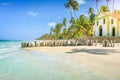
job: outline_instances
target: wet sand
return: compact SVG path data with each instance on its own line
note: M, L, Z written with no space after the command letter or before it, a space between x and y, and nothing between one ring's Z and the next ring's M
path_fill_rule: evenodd
M108 77L112 77L116 79L114 80L120 80L120 47L102 47L98 46L100 47L88 46L71 46L69 47L37 47L29 48L25 48L25 50L30 50L39 52L50 55L58 55L68 58L73 62L79 65L81 65L88 69L92 70L103 75L104 75Z

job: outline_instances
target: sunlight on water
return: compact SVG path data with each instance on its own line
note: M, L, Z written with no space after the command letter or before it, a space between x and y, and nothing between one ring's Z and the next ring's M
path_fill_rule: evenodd
M96 73L87 69L81 65L78 65L72 62L71 61L70 59L62 56L54 55L48 55L43 53L39 53L30 51L25 51L21 49L20 48L20 42L12 42L6 41L8 42L0 42L0 80L115 80L114 78L110 78L102 75L103 74L97 73Z

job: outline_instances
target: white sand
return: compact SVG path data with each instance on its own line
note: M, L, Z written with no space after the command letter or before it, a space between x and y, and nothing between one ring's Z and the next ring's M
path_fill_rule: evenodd
M107 48L106 47L102 47L98 46L100 47L88 46L72 46L70 47L38 47L28 48L24 48L27 50L31 50L40 52L51 55L60 55L70 58L70 60L79 65L79 64L84 66L85 67L89 69L97 72L104 75L109 77L110 76L111 76L119 80L120 80L120 47L113 47L115 48L111 47Z

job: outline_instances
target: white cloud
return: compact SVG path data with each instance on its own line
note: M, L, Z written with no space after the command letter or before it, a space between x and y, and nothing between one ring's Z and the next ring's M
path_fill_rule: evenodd
M40 13L31 11L27 13L27 15L36 17L36 16L40 15L38 14Z
M85 0L75 0L78 1L79 4L85 4L86 3Z
M1 2L0 5L5 6L11 5L13 3L9 2Z
M47 24L49 25L47 26L54 27L55 27L56 23L57 22L52 22Z

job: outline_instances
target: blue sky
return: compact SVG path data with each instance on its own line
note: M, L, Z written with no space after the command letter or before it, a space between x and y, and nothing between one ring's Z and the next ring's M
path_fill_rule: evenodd
M55 24L56 23L61 22L65 16L68 20L70 17L70 12L64 7L64 3L68 1L69 0L0 0L0 39L4 39L21 40L34 40L34 39L39 37L44 34L49 32L50 28L54 26ZM87 15L89 7L94 7L96 12L95 1L91 0L78 0L78 1L80 5L79 11L77 13L78 17L80 14L84 14ZM101 4L103 4L102 2Z

